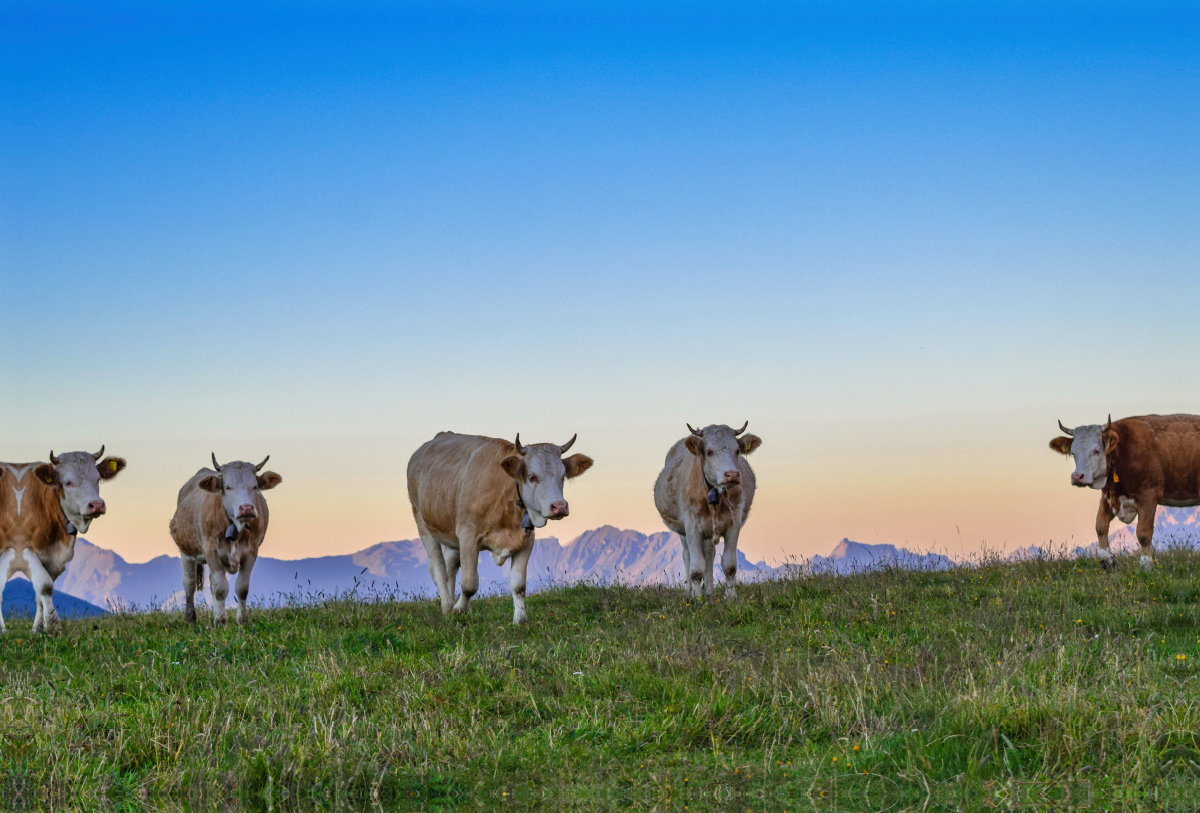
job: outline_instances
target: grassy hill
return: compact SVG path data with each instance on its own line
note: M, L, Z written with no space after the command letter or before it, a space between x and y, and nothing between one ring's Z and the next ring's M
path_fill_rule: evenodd
M966 810L1019 802L1044 807L1085 801L1099 809L1138 807L1153 797L1158 809L1195 809L1200 770L1200 718L1197 554L1168 552L1148 574L1125 560L1111 573L1090 562L1042 561L933 573L892 572L785 580L740 588L740 602L689 603L678 589L573 587L530 597L530 625L513 629L508 598L476 602L470 618L444 620L431 602L349 601L257 612L249 628L188 627L176 613L67 621L58 639L31 638L28 620L15 619L0 646L0 807L119 809L238 806L253 809L434 808L550 805L573 810L658 805L658 809L854 810L947 805Z

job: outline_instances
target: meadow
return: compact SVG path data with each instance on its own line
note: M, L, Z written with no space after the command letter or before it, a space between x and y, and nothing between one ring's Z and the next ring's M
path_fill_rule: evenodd
M849 576L802 576L740 587L738 601L687 601L681 589L573 586L530 596L530 624L513 628L508 597L476 601L468 618L444 619L432 603L367 592L254 612L248 627L187 626L179 613L124 614L66 623L59 638L31 637L29 619L13 619L0 645L0 805L8 809L167 810L550 809L762 810L1195 809L1200 800L1200 699L1196 679L1200 650L1198 554L1164 552L1149 573L1125 557L1112 572L1085 560L995 561L945 572L882 571Z

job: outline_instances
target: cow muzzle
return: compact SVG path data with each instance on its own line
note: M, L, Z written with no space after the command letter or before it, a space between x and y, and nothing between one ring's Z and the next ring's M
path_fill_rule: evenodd
M565 501L555 501L549 507L548 519L561 519L569 516L569 504Z
M741 475L739 470L728 470L723 473L721 480L722 484L731 485L740 484Z
M254 519L256 516L256 510L253 504L243 504L238 508L237 519L248 521Z
M1091 484L1091 478L1084 473L1076 472L1071 475L1071 484L1078 487L1085 487Z
M86 507L84 517L88 519L93 519L106 513L106 505L103 499L97 499L89 502Z

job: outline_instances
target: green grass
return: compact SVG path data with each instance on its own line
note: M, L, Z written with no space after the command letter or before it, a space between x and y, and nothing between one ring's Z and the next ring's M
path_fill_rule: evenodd
M258 610L247 627L186 626L179 614L151 613L66 622L60 638L33 638L28 620L13 619L0 651L0 807L70 809L317 809L515 807L770 810L959 809L1090 804L1092 809L1196 809L1192 787L1200 781L1200 719L1197 554L1164 553L1153 572L1140 572L1129 559L1108 573L1093 562L1045 561L934 573L884 572L848 577L801 578L741 587L739 602L688 602L680 589L569 587L529 597L531 624L514 629L508 597L477 601L467 619L444 619L431 602L331 600L322 606Z

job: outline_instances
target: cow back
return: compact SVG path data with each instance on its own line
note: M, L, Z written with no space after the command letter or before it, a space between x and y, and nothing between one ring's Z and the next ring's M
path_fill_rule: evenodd
M519 529L519 512L515 512L515 483L501 467L501 460L515 453L514 443L500 439L444 432L420 447L410 459L408 466L408 492L414 513L430 531L443 536L451 535L464 517L479 527L499 527L513 524L512 514Z

